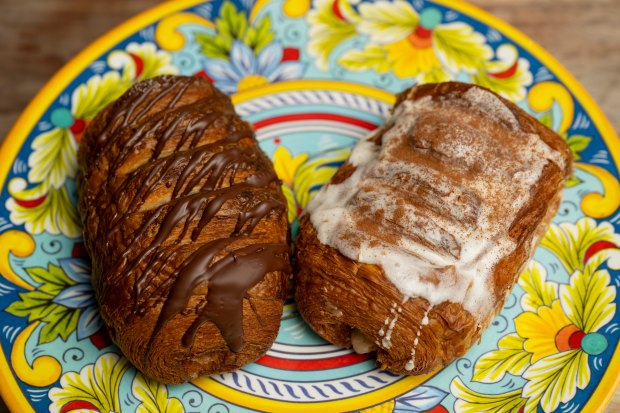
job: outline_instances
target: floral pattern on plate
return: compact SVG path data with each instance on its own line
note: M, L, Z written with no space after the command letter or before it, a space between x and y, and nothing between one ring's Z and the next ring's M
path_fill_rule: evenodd
M620 258L617 209L620 204L615 135L592 102L558 64L514 30L482 12L457 1L383 0L372 2L345 0L213 1L186 0L165 4L118 29L78 58L40 95L9 137L0 157L0 373L8 385L0 392L15 411L161 412L334 411L386 412L559 412L599 411L599 402L615 390L614 362L619 358L620 316L617 312ZM231 96L239 113L255 127L261 147L273 160L289 205L289 219L294 232L302 209L345 160L354 142L380 125L389 112L396 93L412 84L453 79L487 86L515 102L566 139L575 160L575 172L567 184L560 211L502 310L477 346L443 370L421 377L402 377L376 368L373 358L333 346L316 336L301 319L292 300L286 301L280 332L271 350L260 360L235 372L203 378L184 385L168 386L153 382L134 369L110 341L101 323L90 282L90 266L81 241L81 226L76 207L77 148L83 133L94 116L135 82L161 74L202 75Z

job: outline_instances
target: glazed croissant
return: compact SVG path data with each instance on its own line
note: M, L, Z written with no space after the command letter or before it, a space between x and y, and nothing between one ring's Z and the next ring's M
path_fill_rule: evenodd
M297 244L296 302L303 317L320 335L332 343L362 352L376 351L378 360L383 368L403 374L422 374L445 366L468 350L498 313L558 207L564 182L571 172L571 155L564 140L515 105L481 87L452 82L414 87L399 95L391 117L382 128L355 146L348 160L310 203L302 219Z
M83 220L85 244L93 262L93 283L103 319L113 340L132 363L148 376L164 383L179 383L204 375L233 370L253 361L265 353L276 338L290 271L286 204L271 163L258 146L252 127L237 116L229 98L217 90L204 78L164 76L138 83L96 117L89 126L79 148L79 210Z

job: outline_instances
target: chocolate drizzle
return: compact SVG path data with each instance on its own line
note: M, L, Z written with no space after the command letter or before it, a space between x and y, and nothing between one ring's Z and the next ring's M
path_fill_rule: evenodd
M214 262L214 258L231 242L230 238L214 240L203 246L191 255L177 271L176 281L161 311L159 319L152 337L157 335L168 321L187 307L189 299L188 291L193 291L201 282L208 282L207 302L182 339L183 345L188 347L192 345L197 330L207 321L213 322L220 330L230 349L235 352L243 350L242 301L248 290L261 281L265 274L275 271L291 272L288 260L289 248L284 244L256 244L241 248Z
M197 316L182 337L182 344L190 348L198 330L208 320L217 326L231 351L238 352L243 349L243 301L249 290L271 272L291 273L286 233L262 239L252 233L263 220L284 220L286 207L279 189L279 182L268 160L258 147L251 127L238 118L227 98L200 79L162 77L137 84L105 112L106 122L89 144L97 154L112 153L104 183L94 193L95 202L112 211L101 236L106 243L125 242L124 250L109 258L108 282L102 288L104 296L122 294L129 285L134 316L142 316L152 307L163 305L150 340L152 345L169 320L180 314L186 315L191 298L197 286L207 283L206 305L202 299L195 311ZM227 238L212 239L212 225L226 230ZM138 151L150 151L150 156L134 166L132 161ZM127 235L127 225L141 216L140 226ZM151 206L150 198L155 193L167 200ZM201 99L192 99L186 96L191 89L196 94L198 88ZM167 269L172 262L180 263L171 275ZM230 211L238 211L235 218L230 218ZM103 200L114 201L108 206ZM158 275L167 271L169 276Z
M269 214L273 210L283 210L284 205L278 200L272 199L267 199L267 200L260 202L250 209L241 211L238 218L237 224L235 228L234 235L250 235L252 231L259 221ZM242 232L242 230L246 223L249 223Z

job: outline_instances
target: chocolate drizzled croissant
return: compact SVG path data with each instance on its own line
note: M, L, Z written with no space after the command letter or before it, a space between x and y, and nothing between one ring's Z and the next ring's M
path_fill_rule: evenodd
M85 245L93 261L93 283L103 319L113 340L132 363L146 375L164 383L179 383L204 375L233 370L257 359L272 345L278 330L290 271L286 203L270 161L259 148L251 126L237 116L229 99L203 78L164 76L139 83L97 115L87 129L79 149L79 210L83 220Z

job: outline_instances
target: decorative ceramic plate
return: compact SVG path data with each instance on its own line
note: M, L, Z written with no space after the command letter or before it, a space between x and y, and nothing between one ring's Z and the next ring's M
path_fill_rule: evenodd
M129 21L94 43L59 72L28 107L5 141L0 154L0 393L14 412L246 412L250 411L301 412L601 412L618 384L620 316L617 311L620 259L618 163L620 159L618 138L591 98L554 59L517 31L480 10L456 0L359 2L355 0L213 1L181 0L164 4ZM567 183L564 200L554 222L501 312L477 345L447 368L425 376L405 377L377 369L373 358L327 344L304 324L291 300L286 303L280 332L272 349L257 362L232 373L207 377L181 386L165 386L149 380L133 369L109 340L101 323L89 281L90 267L82 245L80 223L75 207L76 148L85 128L98 111L139 80L166 73L204 76L232 97L238 112L255 126L262 149L272 157L289 202L289 217L294 230L298 214L346 157L352 144L383 121L397 92L415 83L454 79L483 85L514 101L565 137L576 161L574 175Z

